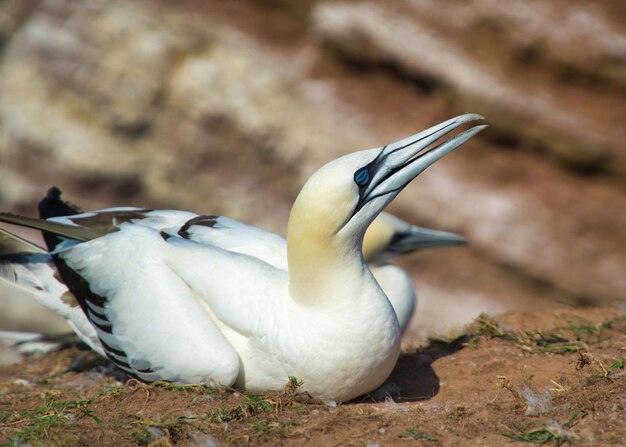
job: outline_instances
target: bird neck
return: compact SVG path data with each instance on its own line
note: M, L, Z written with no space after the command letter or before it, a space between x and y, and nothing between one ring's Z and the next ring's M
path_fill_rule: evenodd
M379 259L393 237L393 226L389 224L389 215L382 213L369 225L365 234L362 246L363 255L367 263L377 263L382 260Z
M362 235L355 235L353 239L341 238L325 232L325 226L291 215L289 222L287 244L290 294L293 300L303 303L317 303L340 299L344 301L363 294L370 288L376 289L374 293L379 294L378 288L365 263L361 251Z

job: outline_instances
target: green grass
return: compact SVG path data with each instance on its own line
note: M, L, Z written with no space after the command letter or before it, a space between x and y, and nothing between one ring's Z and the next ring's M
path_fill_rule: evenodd
M580 339L592 335L598 335L600 331L602 325L597 326L589 322L578 322L568 321L568 328L574 335L574 336Z
M266 397L262 396L254 395L243 395L243 403L241 406L244 411L249 415L253 415L265 412L270 412L274 410L275 404L270 401Z
M165 382L155 382L151 384L156 387L171 391L184 392L193 392L203 394L211 394L215 391L213 387L205 384L180 384Z
M261 421L255 422L250 424L250 428L254 433L259 434L267 434L279 428L280 424L276 422Z
M223 423L241 419L263 413L274 411L277 405L264 396L252 395L244 395L241 396L243 402L238 406L230 408L221 407L215 410L211 410L206 413L206 419L212 423Z
M6 410L4 411L0 411L0 424L1 424L8 421L13 417L14 413L15 412Z
M518 334L516 342L521 349L527 352L534 353L544 353L561 354L574 353L588 349L588 345L581 340L569 339L559 333L555 332L528 331Z
M291 390L295 391L298 389L303 386L304 382L303 381L298 379L294 376L288 376L287 390Z
M456 334L448 340L433 340L450 344L456 344L461 343L465 346L476 347L481 338L498 339L514 343L525 352L534 353L564 354L580 352L588 350L590 344L596 343L602 340L602 331L613 327L613 320L608 320L596 325L586 320L576 321L567 321L567 327L563 327L545 331L539 330L519 331L513 332L505 330L493 317L483 313L479 315L469 327L465 334Z
M50 431L53 427L65 426L71 422L72 417L81 417L86 416L91 418L100 425L105 425L104 421L94 415L87 406L93 402L89 400L81 400L58 402L52 400L44 403L41 407L28 410L22 410L14 412L3 412L0 421L3 424L14 424L25 423L26 425L13 436L7 445L18 445L24 443L32 443L36 445L49 445Z
M267 395L241 394L242 403L235 407L229 408L221 407L216 410L211 410L206 413L206 418L209 422L216 423L222 423L240 419L264 413L281 410L287 404L291 404L298 395L298 390L303 384L303 382L290 375L283 391L274 395Z
M571 442L570 435L566 433L561 429L557 427L553 427L546 425L534 428L532 423L530 424L513 424L514 431L504 432L500 432L499 434L511 440L516 441L525 442L541 446L550 444L553 447L558 447ZM565 429L570 429L576 422L580 418L584 417L589 413L585 410L578 410L561 426Z
M120 386L100 385L101 390L98 395L100 398L114 395L120 392L123 388Z
M245 417L245 415L240 406L233 408L227 408L221 407L216 410L211 410L206 413L206 417L209 422L214 423L223 423L241 419Z
M626 359L619 359L607 367L608 372L619 369L624 369L626 365Z
M529 429L526 427L514 427L518 430L515 432L501 432L499 434L511 440L530 443L542 446L552 441L554 447L561 447L565 442L569 442L568 438L556 433L554 430L546 426L543 427L534 429Z
M143 426L138 426L129 431L129 436L140 445L148 445L150 440L151 434L147 427Z
M488 338L494 338L503 337L506 335L504 331L496 320L490 316L482 312L474 321L477 326L476 334L480 336L484 336Z
M422 431L417 428L417 426L414 426L399 434L398 437L402 439L411 440L421 440L435 442L439 440L437 438Z
M573 413L573 415L562 425L566 428L570 428L574 425L580 415L581 419L582 418L586 416L589 412L586 410L581 410L583 409L579 410Z

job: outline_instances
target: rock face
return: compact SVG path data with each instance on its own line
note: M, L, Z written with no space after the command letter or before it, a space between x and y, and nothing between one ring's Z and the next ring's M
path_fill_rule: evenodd
M435 24L443 22L445 17L453 17L452 26L463 38L475 28L487 27L490 23L505 28L499 31L505 39L512 28L518 32L513 32L509 48L513 56L540 46L545 40L548 57L561 54L555 50L570 37L575 41L586 38L592 41L588 51L590 59L602 59L610 55L617 61L626 57L626 42L623 36L614 36L609 28L600 34L580 33L570 23L558 33L542 30L543 21L556 21L560 18L554 14L543 17L546 4L536 3L534 9L527 6L510 9L508 5L490 1L477 1L468 3L440 2L398 2L393 8L376 3L340 4L331 3L318 5L313 15L315 29L322 41L338 50L346 57L373 64L389 64L407 76L426 82L440 85L454 95L454 100L465 106L491 115L490 122L502 133L510 133L541 147L565 163L581 169L600 169L613 152L607 139L586 125L584 117L560 106L536 88L523 88L505 79L504 66L491 67L464 49L460 42L449 39L435 26L431 26L425 21L430 17ZM560 63L579 67L578 58L568 59L566 55L560 58ZM600 18L590 16L596 28ZM607 49L606 41L614 41L614 45ZM521 41L515 38L519 33L526 37ZM607 75L613 80L612 71L607 71ZM534 19L535 14L542 19Z
M175 16L162 16L138 2L92 2L88 4L44 1L9 41L0 70L0 112L7 141L2 152L7 164L30 163L30 153L46 159L46 171L71 172L70 178L91 185L114 181L122 190L129 189L183 207L233 213L240 218L254 219L262 209L246 191L271 179L277 193L292 196L297 187L277 188L282 183L299 182L299 170L310 172L322 161L348 147L359 147L358 131L343 133L334 124L333 114L307 98L306 89L277 68L286 62L256 47L253 40L231 28L216 24L209 32L199 31ZM211 170L222 179L207 178ZM230 170L233 176L226 176L224 170ZM287 210L279 211L285 219Z
M626 155L625 151L626 37L622 32L626 18L612 3L530 1L506 6L495 0L450 1L310 2L311 9L293 8L286 1L264 6L253 2L193 2L48 0L28 2L5 0L0 5L0 209L33 214L38 197L53 183L61 187L68 199L87 209L117 205L182 208L209 214L222 214L280 232L285 231L290 205L304 180L324 162L352 150L380 146L465 110L483 113L491 127L484 135L436 166L399 196L392 211L416 223L462 232L471 242L470 247L424 253L402 261L416 279L424 311L413 334L427 335L433 309L450 307L449 317L431 326L441 332L472 318L479 310L498 310L550 300L591 303L626 298Z

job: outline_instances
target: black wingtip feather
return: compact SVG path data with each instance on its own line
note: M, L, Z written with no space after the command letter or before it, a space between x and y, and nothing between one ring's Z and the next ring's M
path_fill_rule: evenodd
M47 192L45 197L38 204L39 217L42 219L47 219L53 217L67 216L81 213L83 211L78 207L71 203L61 199L62 191L57 187L53 185Z
M61 199L62 191L56 186L52 186L47 192L45 197L38 203L39 218L46 219L53 217L68 216L81 213L80 208L75 205ZM62 239L58 236L49 232L41 231L48 250L53 251Z

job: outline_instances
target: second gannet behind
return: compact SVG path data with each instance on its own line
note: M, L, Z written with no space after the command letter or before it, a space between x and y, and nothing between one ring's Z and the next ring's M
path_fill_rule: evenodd
M476 126L422 154L424 148L460 125L481 117L468 114L448 121L412 137L381 148L349 154L325 165L308 180L292 207L288 229L288 269L279 269L255 257L195 241L185 236L193 226L211 226L199 216L191 217L183 227L167 228L167 221L184 213L176 211L153 211L143 218L126 209L108 210L106 215L90 213L62 219L37 220L1 213L2 221L49 231L64 238L52 254L64 282L76 297L95 330L107 356L121 368L145 381L160 380L188 383L217 382L256 391L280 390L289 375L304 380L304 389L317 398L344 401L377 388L391 372L399 352L400 327L392 307L363 261L361 246L365 229L382 209L419 173L485 127ZM102 219L108 219L108 225L102 226Z
M388 262L398 256L422 249L454 245L465 244L467 240L459 235L454 233L429 229L412 225L386 212L382 212L372 223L368 228L364 238L363 247L363 254L372 273L390 301L396 313L403 334L406 330L415 311L417 299L412 280L408 273L399 267Z

